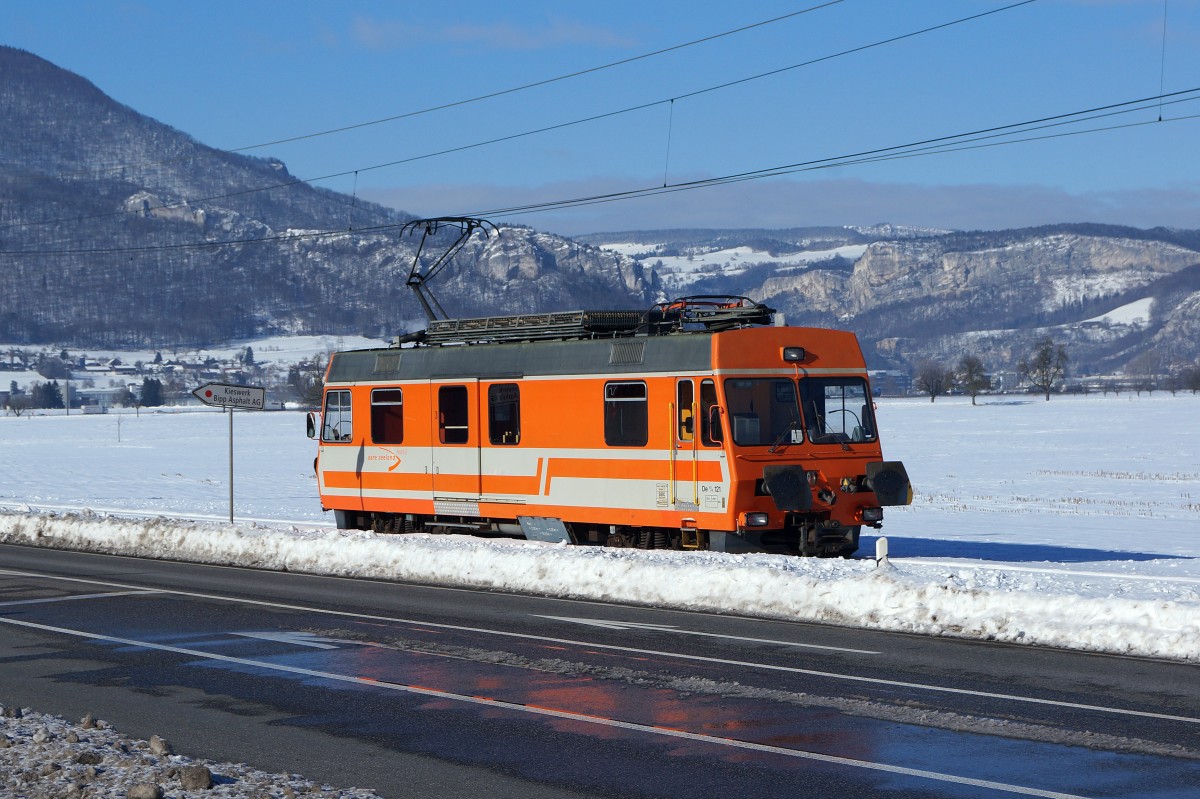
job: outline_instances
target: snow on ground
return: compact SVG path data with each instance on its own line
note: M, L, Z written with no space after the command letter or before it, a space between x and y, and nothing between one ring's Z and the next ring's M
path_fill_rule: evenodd
M253 349L257 361L293 363L320 353L326 353L337 350L381 346L387 342L358 336L306 335L291 335L252 339L209 348L182 348L166 347L155 349L126 349L65 347L72 357L84 356L96 360L118 358L125 363L152 362L159 353L166 359L228 358L240 355L248 345ZM35 346L0 343L0 354L14 350L37 351L44 349L55 354L64 348L59 346Z
M240 356L248 345L253 351L255 361L261 364L291 365L319 354L326 355L335 351L385 346L389 342L357 336L309 336L296 335L260 338L209 348L165 348L136 350L94 349L70 347L65 348L73 360L80 357L100 361L108 361L117 358L124 364L152 363L158 354L166 360L202 361L208 358L227 360ZM35 371L0 371L0 390L7 390L13 380L23 389L35 382L47 383L47 379ZM11 351L39 352L44 349L52 353L60 353L64 347L0 344L0 361ZM139 383L142 375L136 377ZM109 379L107 375L99 379Z
M1122 306L1107 313L1084 321L1084 323L1095 323L1106 322L1110 324L1129 325L1146 325L1151 318L1151 309L1154 302L1154 298L1145 298Z
M658 249L666 246L665 244L643 243L624 243L617 242L613 243L606 243L600 246L601 249L609 250L631 257L643 256L649 253L656 252Z
M652 254L659 245L623 244L602 244L604 248L637 258L644 266L652 266L669 287L682 288L705 276L740 274L752 266L768 263L780 264L779 272L784 272L840 256L855 262L866 251L866 245L849 245L823 250L804 251L785 255L773 255L765 251L742 246L680 256L672 256Z
M406 580L1016 642L1200 661L1200 397L1159 395L1136 397L990 397L975 407L966 399L881 399L879 413L886 458L904 460L917 492L912 507L886 509L891 564L878 568L872 558L876 535L864 535L863 557L847 560L604 549L449 536L382 536L333 530L319 508L312 470L313 444L304 437L304 415L290 411L235 414L235 524L228 524L228 417L218 412L1 417L0 438L0 540L4 541L279 569Z

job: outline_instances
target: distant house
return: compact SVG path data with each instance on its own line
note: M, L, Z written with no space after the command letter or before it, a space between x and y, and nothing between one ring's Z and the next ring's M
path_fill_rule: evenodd
M81 388L73 391L80 407L87 411L91 408L98 408L102 412L106 412L108 409L119 405L122 397L126 394L127 388L122 387L118 388Z
M1022 382L1020 374L1014 371L995 371L991 377L991 385L992 391L1001 393L1018 391Z
M910 393L912 389L912 377L905 372L894 370L877 370L869 372L869 376L873 390L877 396L904 396Z

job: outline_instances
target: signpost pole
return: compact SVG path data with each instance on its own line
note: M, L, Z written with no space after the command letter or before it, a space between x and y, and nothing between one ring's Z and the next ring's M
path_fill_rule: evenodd
M232 526L234 520L234 448L233 425L234 408L231 406L226 407L229 417L229 521Z

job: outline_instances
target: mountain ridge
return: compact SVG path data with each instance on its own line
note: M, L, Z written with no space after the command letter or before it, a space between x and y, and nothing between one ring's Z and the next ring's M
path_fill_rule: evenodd
M306 184L277 159L223 152L122 105L85 79L23 50L0 48L0 264L0 339L15 344L195 346L279 334L363 335L381 339L423 324L421 311L407 285L416 239L398 234L416 216ZM1195 363L1200 354L1200 230L1066 223L1002 231L958 231L880 223L869 225L621 231L564 238L521 225L502 224L496 236L472 239L434 289L451 315L477 316L588 308L638 308L685 294L744 294L777 307L794 324L848 328L857 333L872 367L907 369L927 359L952 363L968 352L983 356L991 369L1013 368L1038 338L1049 335L1069 345L1074 370L1107 370L1151 354L1168 366ZM1120 307L1144 300L1149 319L1096 321Z
M1158 358L1164 368L1184 368L1200 359L1194 309L1200 306L1200 231L1071 223L999 231L939 231L922 229L900 238L886 238L886 225L868 229L795 228L784 231L720 230L706 238L691 230L683 240L662 241L674 231L616 232L585 237L600 246L615 247L657 270L668 285L684 286L694 293L747 295L776 307L794 324L851 329L858 334L872 367L908 369L928 359L952 365L964 354L980 355L993 369L1012 369L1046 335L1069 346L1075 370L1104 371L1119 369L1135 359ZM1150 317L1139 321L1095 322L1095 318L1144 298L1152 300Z
M0 99L7 111L0 119L0 265L0 339L19 344L69 341L82 346L204 344L281 333L393 335L421 318L421 310L406 283L417 237L400 238L400 227L415 216L312 186L291 176L280 160L219 151L114 101L91 83L25 51L0 46ZM464 256L437 292L448 311L467 315L552 310L568 300L604 307L651 304L658 296L654 279L630 259L519 226L501 226L499 236L473 243L468 252L507 276L503 292L472 278ZM443 234L431 246L449 243Z

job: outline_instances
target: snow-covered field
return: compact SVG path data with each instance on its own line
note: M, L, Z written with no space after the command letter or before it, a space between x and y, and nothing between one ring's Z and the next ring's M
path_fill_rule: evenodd
M384 342L359 336L304 335L259 338L210 348L170 348L133 350L104 348L92 349L72 347L66 348L71 355L103 360L119 358L125 363L152 362L158 353L167 359L177 358L193 360L202 360L208 357L223 359L240 355L248 345L253 349L257 362L290 364L317 354L347 349L381 346ZM14 350L40 351L41 346L0 343L0 354ZM59 352L63 347L53 345L44 348L53 353Z
M313 444L304 437L304 416L290 411L235 414L235 524L229 525L227 416L211 411L0 418L0 540L266 567L422 581L1011 641L1200 661L1200 396L1159 394L1139 397L989 397L974 408L967 399L882 399L878 405L886 458L904 460L917 491L913 506L886 510L890 566L876 567L874 535L864 536L863 556L849 561L709 553L645 552L439 536L384 537L335 531L319 509L312 470ZM130 514L162 518L130 521Z
M158 354L167 360L177 359L202 362L209 358L220 360L231 360L241 355L248 346L253 350L255 360L259 365L284 369L303 360L341 350L384 346L388 342L357 336L331 336L295 335L260 338L211 348L164 348L160 350L94 349L66 348L72 360L80 358L105 362L115 358L125 364L152 363ZM45 383L48 379L34 370L22 371L0 371L0 390L7 390L12 382L24 390L34 383ZM40 352L42 347L0 343L0 361L17 351ZM96 378L99 385L108 380L112 384L134 382L140 383L143 375L116 380L111 376L103 375ZM76 369L70 379L80 381L91 376ZM51 346L43 348L50 353L59 353L63 347Z

